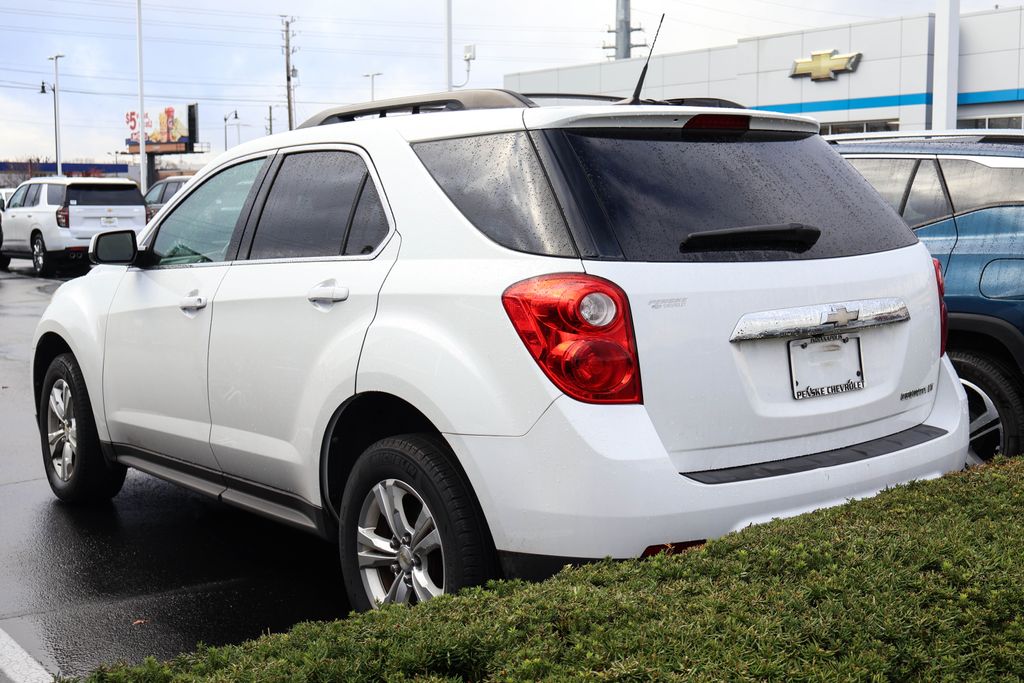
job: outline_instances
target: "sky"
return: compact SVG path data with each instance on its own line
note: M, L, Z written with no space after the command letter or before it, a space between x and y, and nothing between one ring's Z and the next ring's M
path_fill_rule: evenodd
M205 0L142 0L145 103L150 113L172 106L183 116L186 103L199 102L200 138L216 154L224 149L225 117L236 111L227 128L228 146L267 134L268 106L273 105L274 132L286 130L283 40L280 14L293 18L296 125L324 107L370 99L369 72L374 72L377 99L444 90L444 0ZM113 161L125 148L125 113L137 107L136 4L135 0L0 0L0 160L54 157L53 96L40 93L40 82L53 83L53 54L60 53L62 160ZM457 85L466 79L463 45L477 46L467 87L501 87L506 73L602 61L609 52L601 47L614 42L615 0L453 0L453 80ZM636 42L650 41L662 11L667 15L655 52L660 53L732 44L745 37L933 12L934 0L632 0L632 23L645 29L635 35ZM986 0L961 0L961 12L990 9L996 4ZM183 160L200 163L210 155L196 155ZM646 49L634 49L634 56L646 54Z

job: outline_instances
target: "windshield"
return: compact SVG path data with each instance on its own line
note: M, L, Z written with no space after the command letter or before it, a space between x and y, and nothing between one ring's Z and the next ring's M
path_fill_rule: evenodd
M879 197L876 191L817 135L757 131L714 135L690 135L682 129L614 129L559 130L548 134L570 178L576 176L573 192L588 218L591 231L606 234L628 261L761 261L843 257L888 250L914 244L917 239L895 211ZM719 250L680 248L693 233L749 226L775 226L798 223L820 229L820 236L807 249L793 249L780 240L778 247L751 233L762 242L745 244L743 239L732 239Z

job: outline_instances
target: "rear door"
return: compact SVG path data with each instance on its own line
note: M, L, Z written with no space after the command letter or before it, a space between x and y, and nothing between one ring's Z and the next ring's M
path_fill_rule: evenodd
M133 184L93 183L71 183L67 188L65 200L69 210L69 225L71 236L77 239L88 239L100 232L118 229L131 229L137 232L144 228L146 223L145 203L138 187Z
M209 379L212 449L226 474L294 493L309 490L327 419L355 390L356 368L365 333L375 313L379 291L399 249L382 191L365 151L352 147L292 149L281 152L261 212L254 211L251 230L243 241L241 257L222 282L213 303L213 328L210 342Z
M823 451L886 436L921 423L930 412L939 363L938 295L931 258L890 205L883 203L871 186L816 135L769 131L687 131L676 128L577 128L544 134L564 167L603 254L583 257L586 271L616 282L628 294L636 334L644 407L680 471L723 468Z

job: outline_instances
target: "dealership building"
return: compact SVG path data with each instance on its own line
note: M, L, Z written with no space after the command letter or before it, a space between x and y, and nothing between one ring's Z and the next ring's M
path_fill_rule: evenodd
M954 19L951 42L942 43L943 31L950 32L934 15L902 17L740 39L736 44L705 49L653 55L642 96L657 99L705 97L722 98L753 108L808 115L821 121L823 133L931 129L933 102L942 96L935 88L936 81L956 84L956 126L962 128L1021 128L1024 114L1024 7L1011 7L960 15L958 35ZM512 74L504 78L505 88L524 93L592 93L627 97L631 94L643 64L643 57ZM959 60L945 60L954 72L944 76L943 50L955 50L958 41Z

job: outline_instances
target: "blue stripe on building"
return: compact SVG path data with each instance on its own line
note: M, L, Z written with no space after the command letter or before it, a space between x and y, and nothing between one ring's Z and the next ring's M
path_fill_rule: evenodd
M816 101L809 102L763 105L752 107L754 109L796 114L817 112L903 106L928 105L932 103L932 93L915 93L911 94ZM958 104L963 105L1002 102L1010 102L1024 100L1024 88L958 93Z

